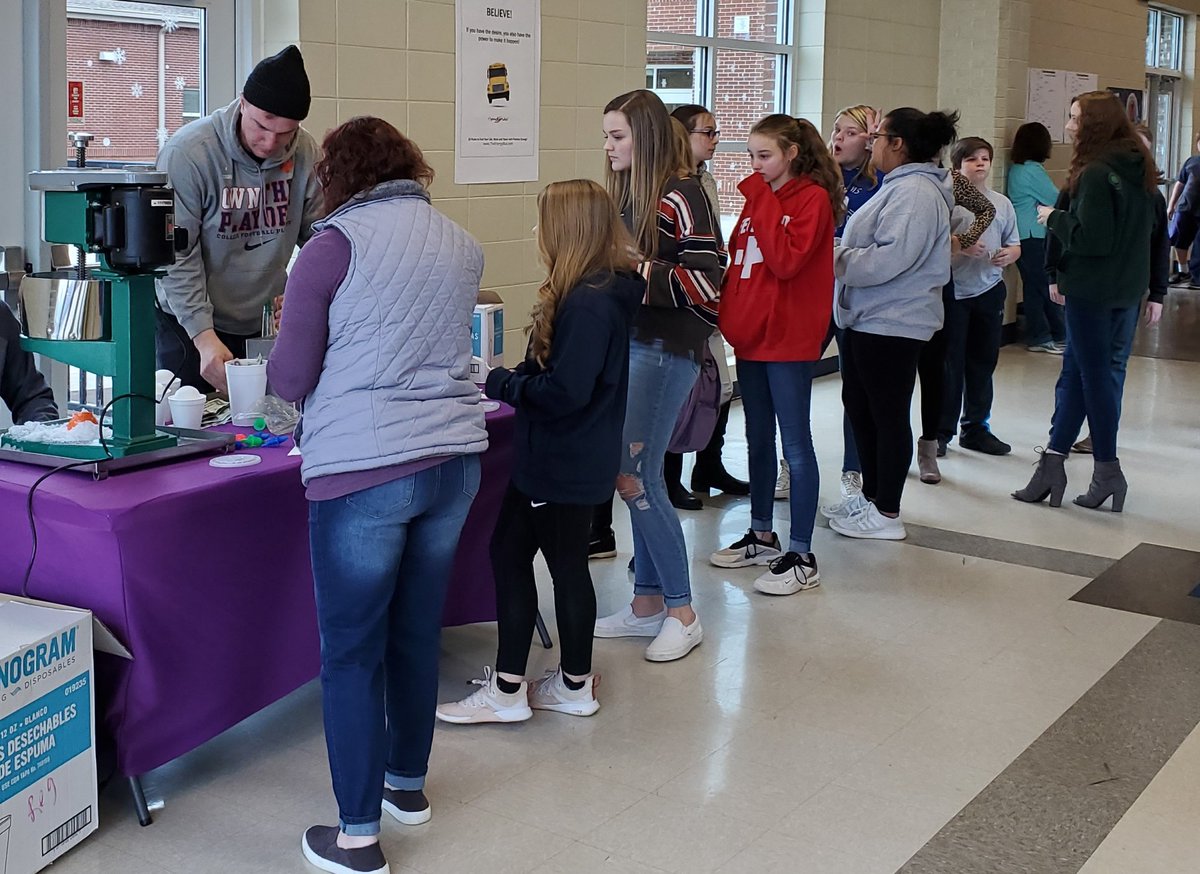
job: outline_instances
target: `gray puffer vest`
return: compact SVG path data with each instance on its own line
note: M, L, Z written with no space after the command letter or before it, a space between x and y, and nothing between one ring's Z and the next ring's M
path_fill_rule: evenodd
M337 209L313 229L334 226L351 241L351 260L347 275L335 293L329 309L329 337L318 385L304 402L301 444L303 482L322 476L384 467L435 456L483 453L489 445L479 393L469 376L471 353L470 325L483 271L482 247L462 228L432 207L424 187L413 181L394 181L381 184Z

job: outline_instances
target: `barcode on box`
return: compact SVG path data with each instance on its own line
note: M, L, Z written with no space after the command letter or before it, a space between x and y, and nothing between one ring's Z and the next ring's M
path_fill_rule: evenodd
M42 855L46 856L92 822L92 809L90 805L83 810L42 838Z

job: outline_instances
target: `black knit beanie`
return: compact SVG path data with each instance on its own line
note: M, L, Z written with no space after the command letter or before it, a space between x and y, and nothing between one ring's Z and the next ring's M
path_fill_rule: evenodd
M243 91L244 98L252 105L265 112L285 118L301 121L307 117L310 106L310 88L301 53L295 45L289 45L278 53L259 62L247 78Z

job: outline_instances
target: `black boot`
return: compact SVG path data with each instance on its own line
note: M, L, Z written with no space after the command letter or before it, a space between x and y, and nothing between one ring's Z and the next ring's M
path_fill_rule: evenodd
M727 471L724 467L721 455L730 412L730 401L721 406L718 418L708 445L702 450L696 453L696 459L691 478L691 487L694 492L703 492L707 494L713 490L718 490L730 495L744 496L749 494L749 483L736 478Z
M682 468L682 455L678 453L666 452L664 459L664 477L670 501L675 508L683 510L699 510L703 508L702 502L684 488L681 482Z
M1119 459L1111 462L1095 462L1093 476L1087 493L1074 498L1074 504L1091 509L1098 509L1111 495L1112 499L1112 511L1116 513L1122 512L1127 492L1127 482L1121 469Z
M1049 497L1050 507L1060 507L1067 482L1064 464L1066 456L1043 451L1032 479L1025 488L1012 493L1013 497L1024 502L1037 503Z

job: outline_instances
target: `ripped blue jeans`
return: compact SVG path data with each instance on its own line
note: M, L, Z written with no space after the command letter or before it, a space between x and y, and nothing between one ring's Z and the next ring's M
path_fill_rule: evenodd
M679 518L669 499L663 475L663 459L678 417L698 377L699 365L692 355L676 355L664 351L661 341L643 342L635 339L630 341L630 364L629 387L617 490L629 508L632 525L635 563L635 595L664 596L666 607L682 607L691 603L689 562L685 540Z

